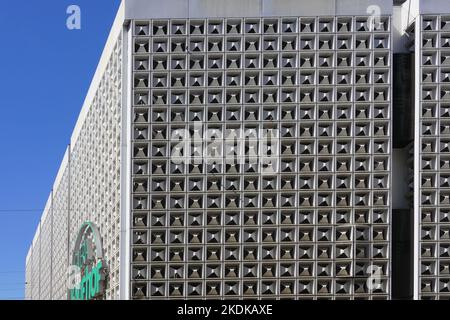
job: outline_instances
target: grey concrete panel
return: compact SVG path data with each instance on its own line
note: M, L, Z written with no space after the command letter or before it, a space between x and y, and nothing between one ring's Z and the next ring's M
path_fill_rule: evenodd
M450 1L448 0L422 0L420 4L420 12L423 14L440 14L438 13L450 14Z
M151 0L124 0L126 5L125 12L126 19L177 18L196 18L219 17L243 17L276 16L318 16L341 15L368 15L367 8L372 5L376 5L380 7L380 14L392 14L392 0L316 0L312 1L308 0L229 0L225 1L221 0L167 0L163 1Z
M372 11L367 9L371 6L378 6L380 9L380 14L385 15L390 15L393 13L393 9L392 0L376 0L378 1L370 0L336 0L336 15L370 15Z
M263 4L263 9L262 16L307 16L330 15L334 15L334 0L316 0L312 1L284 0L262 0Z
M217 17L256 17L260 16L261 8L261 0L229 0L225 1L221 0L189 0L189 17L194 18Z
M165 0L161 1L149 0L124 0L126 5L125 10L125 19L133 19L166 18L186 18L188 11L188 1L184 0Z

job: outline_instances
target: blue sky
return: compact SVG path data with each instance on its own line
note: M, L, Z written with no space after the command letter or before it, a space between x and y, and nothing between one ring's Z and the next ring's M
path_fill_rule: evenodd
M120 2L120 0L43 0L39 1L10 1L3 3L0 12L0 193L0 299L24 299L24 281L25 258L58 169L99 59ZM82 30L68 30L66 26L66 8L73 3L81 8Z

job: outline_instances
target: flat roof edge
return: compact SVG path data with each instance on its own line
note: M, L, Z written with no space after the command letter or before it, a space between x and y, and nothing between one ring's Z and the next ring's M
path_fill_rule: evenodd
M385 15L392 15L393 11L393 7L392 0L360 0L355 4L355 0L240 0L167 0L163 1L155 0L123 0L125 3L125 19L129 20L160 19L178 18L183 19L189 18L250 17L291 16L318 16L351 15L371 15L373 11L374 6L378 6L380 14Z
M450 0L431 0L433 1L427 0L422 0L420 3L420 13L423 14L446 14L450 15Z

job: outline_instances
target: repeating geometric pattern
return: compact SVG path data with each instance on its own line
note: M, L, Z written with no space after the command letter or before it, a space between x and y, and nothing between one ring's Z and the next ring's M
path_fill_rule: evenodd
M41 224L40 244L41 260L40 267L43 272L40 273L40 298L42 299L49 300L51 297L51 280L52 274L43 270L50 270L52 261L51 262L52 250L52 217L50 213L50 208L47 207L46 213L43 215L44 219L42 219Z
M421 48L419 53L421 74L420 87L420 128L416 128L420 133L419 151L420 157L420 198L419 208L420 212L419 259L419 298L424 299L450 299L450 293L450 148L450 16L423 16L416 22L420 29Z
M52 286L52 299L63 300L67 297L67 273L70 258L68 254L68 229L69 195L69 175L70 171L68 165L63 171L60 183L53 192L53 235L52 272L53 277Z
M97 225L101 233L105 258L109 272L105 299L119 299L119 263L120 227L120 166L122 94L122 41L120 36L115 46L91 107L81 130L77 143L73 146L71 156L71 224L72 246L70 250L70 257L72 256L73 244L80 229L84 222L91 221Z
M132 220L132 299L204 298L247 298L342 299L387 299L390 295L390 246L391 64L391 38L390 17L382 17L380 24L372 32L368 17L313 17L134 21L133 125ZM251 164L172 163L170 156L175 147L170 135L178 130L195 131L195 122L202 122L203 128L223 132L227 129L277 129L280 137L279 164L273 175L260 174ZM371 266L379 267L381 276L374 289L368 287Z

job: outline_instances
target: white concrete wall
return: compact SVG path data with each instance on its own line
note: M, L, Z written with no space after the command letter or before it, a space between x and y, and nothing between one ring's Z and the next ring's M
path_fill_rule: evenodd
M101 80L104 74L106 69L114 47L120 34L121 34L125 20L124 19L124 2L122 2L115 19L113 26L111 30L104 49L89 89L73 132L71 139L71 147L73 152L73 147L76 143L81 130L85 120L87 114L91 106Z
M111 66L111 58L115 51L125 23L124 14L124 2L119 9L92 81L70 140L70 146L67 148L54 182L52 192L48 200L26 259L27 274L34 273L30 278L26 293L34 299L44 298L49 299L52 292L52 299L66 299L66 287L67 251L70 250L70 244L66 241L71 241L74 233L72 231L69 240L67 234L69 211L69 197L80 190L69 193L69 184L68 175L70 155L76 152L78 143L85 145L79 137L85 135L84 125L89 122L89 116L97 105L95 100L99 93L99 88L110 73L106 72ZM50 272L50 265L63 270L57 274L55 284L51 289ZM52 193L56 204L56 211L55 220L51 226L51 215ZM76 209L71 208L73 215L88 212L88 210ZM107 153L104 157L112 161L116 160L113 153ZM112 112L103 118L106 123L109 119L113 122L109 117L115 117ZM52 232L55 237L53 248L50 244ZM75 177L80 173L76 171L76 165L74 171L70 176ZM106 142L106 138L96 145L101 146ZM92 194L84 194L80 196L88 198ZM101 163L107 167L107 161L101 161ZM116 190L117 183L114 183L112 188ZM99 114L99 110L95 110L95 115ZM116 140L107 142L115 144ZM89 155L88 160L95 158ZM113 174L108 174L107 177L113 177ZM111 213L106 217L114 217ZM100 156L100 151L95 154ZM97 179L100 184L101 179ZM118 285L117 281L113 284ZM113 120L121 118L117 117Z
M420 6L420 10L421 14L449 14L450 16L450 0L421 0Z
M403 24L407 26L415 20L419 14L450 14L450 0L408 0L403 3L402 8L402 18Z
M392 14L393 9L392 0L313 0L212 0L125 0L125 18L129 19L186 18L229 17L253 17L276 16L287 16L350 15L368 15L367 8L372 5L380 6L381 14L388 15Z
M411 24L419 14L420 10L420 0L408 0L401 6L402 10L402 23L405 28Z

